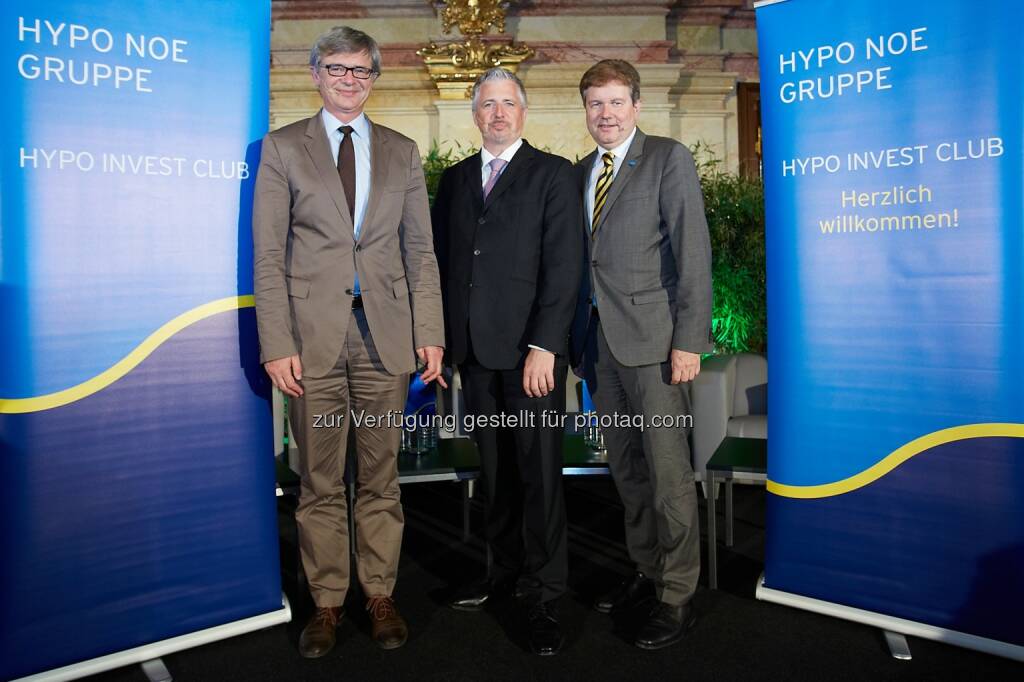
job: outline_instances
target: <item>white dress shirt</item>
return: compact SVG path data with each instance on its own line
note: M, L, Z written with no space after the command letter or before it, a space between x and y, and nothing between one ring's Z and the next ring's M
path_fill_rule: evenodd
M522 138L519 138L496 157L485 148L481 148L481 189L485 186L491 174L491 169L490 164L493 159L498 158L506 161L506 166L503 168L502 173L507 169L507 165L511 161L515 154L521 147L523 143ZM528 348L540 350L546 352L553 352L532 344L528 344Z
M611 150L613 157L613 181L622 165L629 148L636 134L636 126L629 136L618 146L610 150L597 146L597 154L592 166L589 176L585 195L586 201L585 205L588 225L593 230L593 211L595 195L595 187L598 179L604 168L603 154ZM591 303L593 307L597 308L596 289L592 287Z
M586 213L589 227L592 228L595 187L598 179L604 167L604 163L602 157L605 152L611 151L613 155L613 181L625 159L626 154L636 134L636 126L629 136L618 146L610 150L597 146L597 154L592 166L587 184L586 199Z
M522 138L519 138L503 151L500 155L496 156L492 154L484 148L481 149L481 170L482 178L481 187L486 185L491 173L490 163L493 159L498 158L506 161L506 166L511 161L515 154L521 147L523 143Z

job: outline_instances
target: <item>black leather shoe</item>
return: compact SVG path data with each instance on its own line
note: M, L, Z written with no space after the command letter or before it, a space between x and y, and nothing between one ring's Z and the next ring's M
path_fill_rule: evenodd
M510 581L503 581L493 582L485 580L464 587L457 591L454 596L448 603L451 608L463 611L481 611L488 602L493 603L512 596L514 592L514 583Z
M538 655L545 656L557 654L563 646L564 638L555 609L549 602L540 602L532 607L529 613L529 642L532 652Z
M655 600L656 595L654 581L641 572L637 571L612 590L598 598L594 604L594 608L601 613L609 613L620 610L633 608L647 601Z
M681 641L689 628L693 627L696 621L696 616L690 604L674 606L659 601L653 609L647 621L638 633L634 643L637 647L648 650L654 650L664 648Z

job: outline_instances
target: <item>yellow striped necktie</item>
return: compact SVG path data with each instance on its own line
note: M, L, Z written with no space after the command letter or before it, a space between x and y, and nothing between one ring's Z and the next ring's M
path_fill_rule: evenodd
M608 151L602 155L602 159L604 166L596 182L593 210L593 217L591 225L592 232L596 228L612 182L614 171L614 156L612 152Z

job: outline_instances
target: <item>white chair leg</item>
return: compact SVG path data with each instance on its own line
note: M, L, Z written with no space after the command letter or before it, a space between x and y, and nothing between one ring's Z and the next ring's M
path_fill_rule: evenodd
M701 482L702 492L707 500L709 496L708 482L706 480ZM716 497L718 497L720 491L719 487L722 483L715 483L715 489Z

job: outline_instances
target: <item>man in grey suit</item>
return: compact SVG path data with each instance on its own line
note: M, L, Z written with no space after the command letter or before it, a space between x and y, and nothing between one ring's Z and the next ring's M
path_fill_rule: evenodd
M658 600L634 640L638 648L658 649L680 641L696 620L690 602L696 588L700 565L697 499L688 443L690 405L688 384L700 370L700 353L712 350L710 331L711 311L710 244L699 181L690 151L676 140L646 135L635 126L641 108L638 71L622 60L602 60L587 71L580 82L588 129L599 148L578 163L587 216L588 263L572 331L573 365L581 367L599 416L643 415L644 428L612 425L604 428L609 466L624 506L627 549L636 569L633 575L594 603L599 612L614 612Z
M271 132L264 139L255 193L253 222L255 294L262 362L274 385L291 397L291 426L300 450L301 491L296 515L303 566L317 610L303 631L298 646L303 657L318 658L331 650L349 584L349 537L343 476L349 423L353 415L385 419L354 429L359 458L355 512L357 577L366 596L373 638L384 649L399 648L407 639L407 627L392 600L404 522L399 493L397 465L401 421L387 416L402 413L417 355L426 366L423 381L440 379L444 340L440 286L433 246L424 176L416 143L392 130L370 122L362 111L380 70L380 53L375 41L362 31L337 26L317 39L310 53L311 73L324 107L312 117Z

